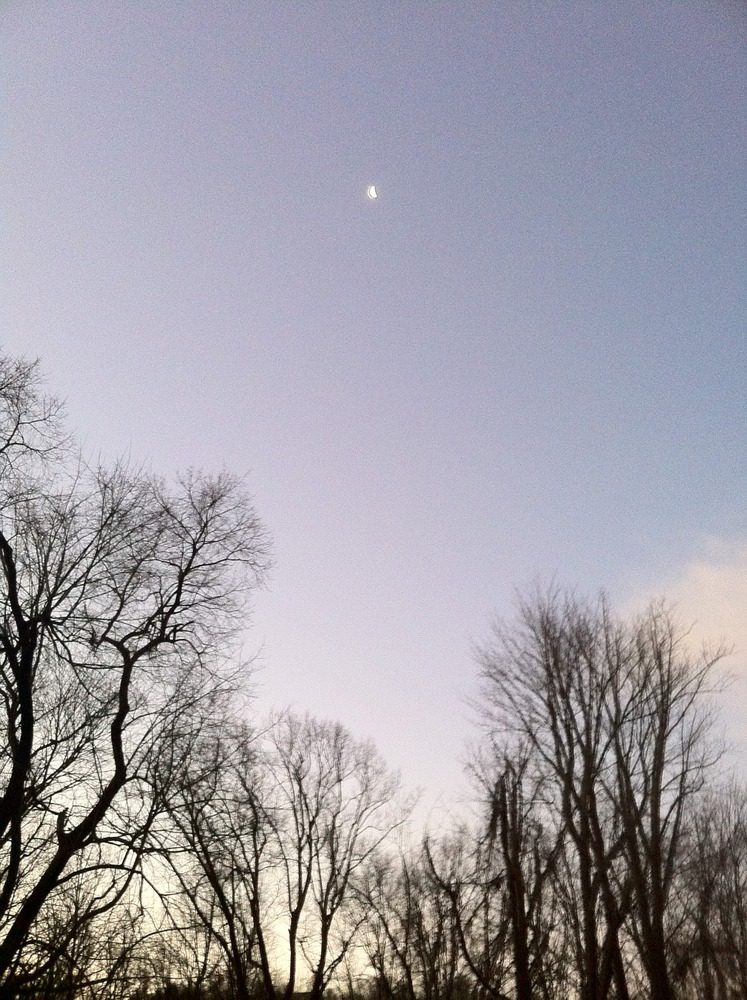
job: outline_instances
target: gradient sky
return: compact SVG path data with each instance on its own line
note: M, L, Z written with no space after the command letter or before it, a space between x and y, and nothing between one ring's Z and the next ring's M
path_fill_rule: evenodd
M747 424L745 112L747 105L747 10L727 0L556 3L146 2L5 0L0 9L0 84L2 88L2 337L7 351L41 357L50 388L62 396L89 453L122 454L166 473L190 466L244 472L274 541L275 570L257 603L246 649L260 649L259 706L292 704L371 736L409 784L427 786L429 801L458 787L463 743L474 731L466 700L476 687L470 646L487 635L492 616L510 614L513 589L552 578L590 594L602 585L626 608L664 591L737 645L731 718L747 718ZM377 203L364 197L369 182L380 189Z

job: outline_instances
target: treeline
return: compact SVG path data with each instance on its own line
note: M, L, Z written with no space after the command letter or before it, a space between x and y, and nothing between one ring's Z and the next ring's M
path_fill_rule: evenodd
M89 466L76 452L54 400L43 395L35 364L0 357L0 716L0 997L75 1000L320 1000L323 996L361 1000L728 1000L747 997L747 799L743 786L721 780L708 699L719 651L694 653L665 606L653 606L637 619L616 618L604 599L588 603L559 592L537 594L479 651L481 731L470 765L475 803L448 828L415 839L401 785L372 745L355 740L341 725L286 713L258 721L244 695L247 670L236 645L252 593L268 568L267 541L250 500L237 480L191 474L176 484L124 467Z

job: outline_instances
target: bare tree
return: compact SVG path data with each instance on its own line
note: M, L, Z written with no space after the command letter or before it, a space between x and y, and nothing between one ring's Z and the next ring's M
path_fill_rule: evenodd
M613 994L622 1000L630 996L632 945L652 995L659 1000L671 998L666 913L673 873L680 851L683 814L712 762L706 741L707 717L700 707L706 681L718 655L691 659L667 611L654 605L641 619L628 623L615 620L603 598L593 606L553 593L522 603L518 626L497 629L494 642L479 653L484 686L484 718L493 738L529 750L531 767L546 792L546 821L565 831L564 849L557 866L556 891L565 908L567 925L575 943L577 988L584 1000L601 1000Z
M529 757L521 753L514 761L504 756L502 763L494 777L491 791L488 842L500 860L497 878L504 888L513 962L514 992L517 1000L530 1000L537 995L547 1000L556 995L562 979L561 970L553 959L558 935L555 928L558 915L557 901L553 896L553 880L557 880L557 862L565 843L566 831L562 823L550 832L543 828L541 804L544 782L537 784L527 777Z
M267 871L275 871L279 860L271 839L272 825L265 813L275 788L268 790L265 774L258 759L256 740L244 725L232 728L224 723L219 730L206 731L185 750L177 777L169 776L167 784L169 822L159 831L160 848L177 882L178 892L164 894L163 901L175 931L183 938L195 932L201 933L205 957L213 948L221 954L230 986L238 1000L249 1000L257 980L268 1000L276 995L267 937L269 920L265 911L265 892L271 896L276 891Z
M374 973L378 997L384 1000L454 1000L465 980L459 942L458 912L449 893L434 873L437 864L440 872L448 863L453 875L455 852L430 844L421 851L407 855L378 852L366 867L365 877L358 884L357 895L362 908L363 948Z
M711 789L702 796L697 808L685 821L686 858L675 874L675 911L677 919L673 948L675 958L672 977L678 988L678 996L708 1000L733 1000L747 995L747 796L743 787L733 784L722 788Z
M156 805L150 791L152 763L169 734L189 727L194 708L225 680L229 638L241 621L249 591L262 575L266 560L263 535L251 504L231 477L188 476L172 488L159 479L121 467L90 469L59 448L55 407L40 395L33 366L0 364L0 438L7 471L0 482L0 688L5 736L0 751L0 989L9 997L34 976L43 957L30 944L32 929L57 894L79 880L95 880L96 890L85 911L87 921L116 904L138 868Z
M718 754L707 738L711 718L701 703L704 689L719 654L693 658L685 646L685 638L664 608L654 605L627 632L607 630L613 648L609 656L611 681L605 708L614 749L614 781L610 781L614 802L621 821L621 838L634 904L631 910L631 929L652 995L663 1000L673 998L671 938L667 925L667 911L676 871L684 863L683 836L687 811L695 808L697 797Z
M275 717L260 735L240 729L195 746L169 805L177 841L167 853L185 899L224 956L236 996L247 998L256 982L267 998L276 998L279 980L288 999L294 995L303 969L309 976L312 996L320 998L348 954L358 927L348 903L352 882L369 855L404 817L394 802L399 783L370 744L356 742L342 726L287 714ZM286 976L279 971L280 956L287 965Z
M31 362L0 355L0 476L6 485L16 469L20 468L26 476L33 472L40 458L49 457L61 452L66 441L61 426L62 406L56 399L42 392L38 361Z
M319 1000L347 953L357 930L339 919L349 896L350 883L368 857L406 817L398 803L399 779L388 768L371 743L355 741L341 725L286 714L278 719L270 734L273 746L269 759L281 797L279 836L289 917L288 934L290 961L286 998L290 1000L295 986L297 945L311 972L311 993L313 1000Z

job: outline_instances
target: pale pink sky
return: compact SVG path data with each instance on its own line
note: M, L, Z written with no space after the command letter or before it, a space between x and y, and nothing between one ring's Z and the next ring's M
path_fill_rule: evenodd
M492 615L510 613L512 588L552 577L588 593L605 586L622 603L682 585L710 594L709 574L745 551L745 138L747 15L742 3L665 2L533 4L143 2L7 0L0 15L0 85L2 89L2 328L7 351L42 356L50 386L67 399L70 418L92 452L129 455L166 473L191 465L245 472L274 541L276 566L268 590L259 596L246 648L262 647L261 705L292 703L374 737L391 763L433 797L458 787L463 742L473 732L465 700L475 687L470 645L486 635ZM380 188L377 203L364 197L369 182Z

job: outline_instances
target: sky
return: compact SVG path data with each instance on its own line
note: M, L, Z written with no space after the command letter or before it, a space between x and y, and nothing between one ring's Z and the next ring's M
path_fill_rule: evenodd
M476 673L472 648L487 637L494 617L512 617L515 591L553 580L588 595L603 587L626 613L658 594L673 599L698 638L723 638L733 650L726 716L737 762L747 770L747 352L746 213L747 9L730 0L597 2L149 2L4 0L0 8L0 336L6 352L41 358L49 389L61 396L88 455L119 456L169 475L189 467L243 474L273 540L274 568L255 605L245 649L256 654L256 712L287 705L344 723L358 737L370 737L434 811L460 799L465 744L475 737Z

